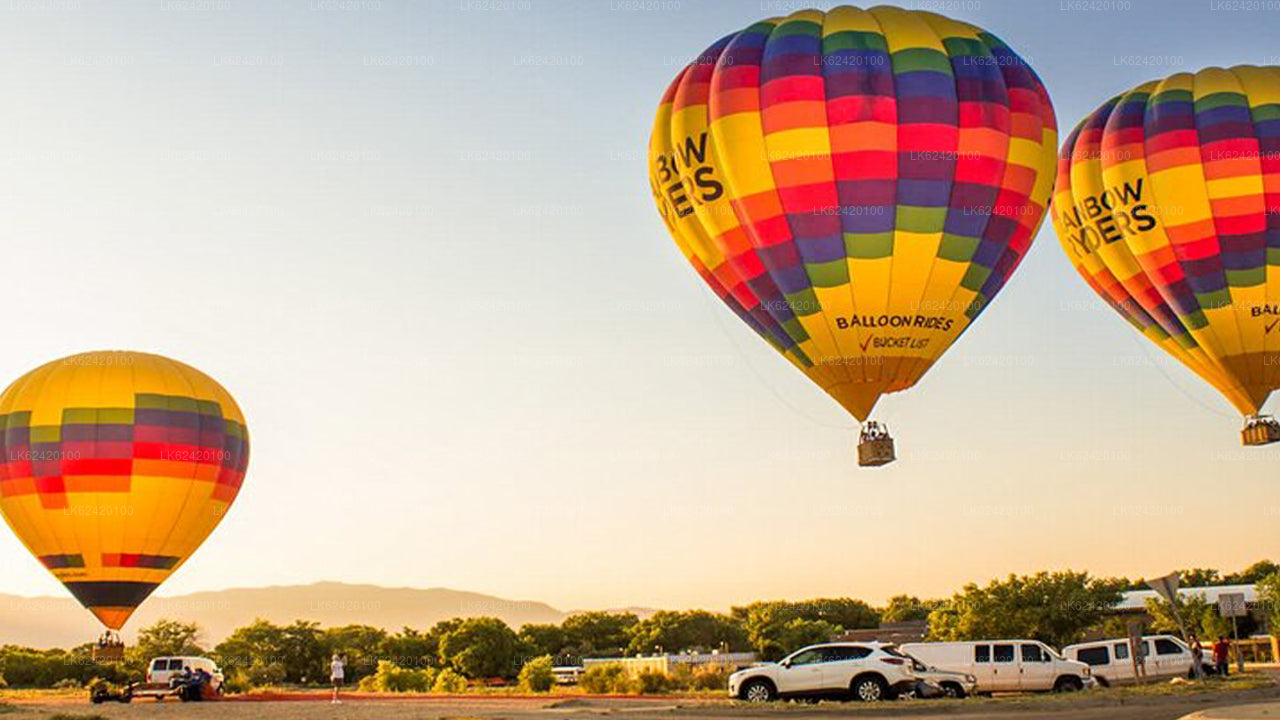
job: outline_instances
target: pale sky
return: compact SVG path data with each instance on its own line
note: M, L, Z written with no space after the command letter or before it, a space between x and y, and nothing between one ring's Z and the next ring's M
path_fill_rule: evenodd
M720 608L757 599L848 595L879 602L894 594L949 595L967 581L1051 568L1146 577L1191 565L1236 569L1280 552L1277 448L1241 449L1238 417L1211 389L1135 334L1076 277L1046 222L1026 261L992 307L911 393L887 397L876 410L897 436L900 461L879 470L856 467L854 421L727 312L686 266L651 205L644 169L647 137L657 100L679 67L713 41L758 19L805 7L788 2L469 0L306 0L268 4L243 0L15 0L0 7L0 229L8 278L4 383L45 361L83 350L118 348L158 352L192 364L219 380L241 403L253 440L245 487L224 523L158 594L324 580L463 589L547 602L563 609L633 605ZM964 0L919 4L995 31L1037 69L1053 96L1063 133L1104 99L1141 81L1207 65L1279 64L1276 10L1228 11L1205 2ZM0 532L0 593L66 595L8 531Z

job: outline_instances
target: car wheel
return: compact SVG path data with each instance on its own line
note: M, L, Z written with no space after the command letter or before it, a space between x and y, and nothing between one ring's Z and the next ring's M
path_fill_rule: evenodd
M742 688L740 692L740 697L747 702L758 703L770 702L776 699L776 692L771 684L765 680L757 679L747 681Z
M951 698L962 699L966 697L966 694L961 686L956 683L947 682L942 684L941 686L944 696Z
M1054 692L1075 692L1083 689L1083 684L1079 678L1068 676L1058 678L1054 685Z
M877 676L869 675L854 679L851 690L853 695L857 700L864 702L877 702L888 698L888 687L884 680Z

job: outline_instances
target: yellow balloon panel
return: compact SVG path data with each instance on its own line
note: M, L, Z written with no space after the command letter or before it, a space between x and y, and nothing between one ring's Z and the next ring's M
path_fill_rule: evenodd
M248 437L244 419L234 400L217 382L190 366L160 356L133 352L92 352L48 363L16 380L0 397L0 427L3 431L3 464L0 468L0 513L33 555L109 628L119 629L138 605L194 552L221 519L239 491L248 463Z

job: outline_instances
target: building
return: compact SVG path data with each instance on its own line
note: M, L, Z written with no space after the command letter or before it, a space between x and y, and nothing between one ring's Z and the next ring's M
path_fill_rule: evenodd
M635 677L644 672L655 672L671 674L682 668L693 670L707 668L732 671L758 663L757 653L714 653L691 653L615 658L585 658L582 662L583 669L589 669L596 665L616 664L622 666L629 677Z
M1178 592L1180 600L1198 595L1204 597L1208 604L1216 605L1220 596L1224 594L1239 593L1244 595L1246 603L1252 612L1257 606L1259 599L1256 585L1249 584L1180 588ZM1136 590L1123 593L1121 601L1114 607L1113 612L1120 615L1145 613L1147 600L1160 598L1155 590Z

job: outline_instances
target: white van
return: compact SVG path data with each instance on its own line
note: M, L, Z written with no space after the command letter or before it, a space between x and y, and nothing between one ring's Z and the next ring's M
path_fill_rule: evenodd
M176 657L155 657L149 665L146 673L145 682L149 684L169 686L174 679L182 675L184 668L189 668L193 673L202 668L212 676L211 683L212 689L216 691L220 690L224 677L214 660L204 657L192 656Z
M1063 654L1068 658L1089 664L1098 683L1105 686L1135 682L1135 669L1128 639L1118 638L1070 645L1063 649ZM1140 653L1145 659L1144 664L1145 674L1148 679L1167 679L1175 677L1194 677L1193 663L1190 648L1180 639L1170 635L1143 636ZM1207 672L1213 668L1202 658L1203 669Z
M1086 663L1065 659L1046 644L1034 640L983 640L976 641L903 644L900 649L926 664L950 671L968 674L976 678L976 693L1009 692L1054 691L1059 692L1081 690L1094 684L1091 668Z

